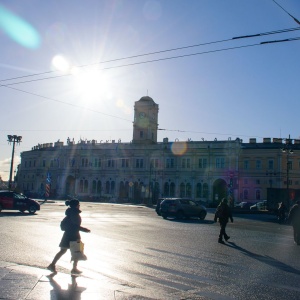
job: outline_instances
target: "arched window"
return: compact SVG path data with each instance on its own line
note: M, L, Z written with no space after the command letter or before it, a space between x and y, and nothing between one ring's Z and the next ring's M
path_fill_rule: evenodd
M175 184L173 181L170 185L170 197L175 197Z
M108 194L110 193L110 183L108 180L106 183L106 188L105 193Z
M246 188L243 192L243 198L244 200L248 200L248 194L249 194L247 189Z
M93 194L96 193L96 189L97 185L96 180L93 180L92 185L92 192Z
M84 192L87 193L88 191L88 180L85 180L84 183Z
M186 195L186 190L185 189L186 187L184 183L181 183L180 186L180 197L185 197Z
M203 185L203 197L207 199L208 199L208 185L209 184L205 183Z
M115 190L115 183L113 180L111 183L111 194L114 194Z
M83 180L80 180L79 185L79 192L82 193L83 193Z
M192 188L190 183L187 183L186 188L186 197L191 197L192 195Z
M169 184L167 181L164 185L164 197L170 197L169 188Z
M201 198L202 192L202 187L201 183L197 183L196 188L196 198Z
M97 183L97 194L101 194L102 186L100 179Z
M256 190L256 200L260 200L261 198L261 191L260 190Z

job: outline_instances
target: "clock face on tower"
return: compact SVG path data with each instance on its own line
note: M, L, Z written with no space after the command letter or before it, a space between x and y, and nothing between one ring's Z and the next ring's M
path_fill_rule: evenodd
M140 112L139 115L139 116L141 119L145 117L145 113L144 112Z

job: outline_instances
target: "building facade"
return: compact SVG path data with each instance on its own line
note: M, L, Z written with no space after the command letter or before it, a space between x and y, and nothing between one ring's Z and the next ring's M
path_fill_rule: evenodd
M75 195L80 198L88 200L106 200L112 198L119 202L132 201L138 203L155 203L158 197L188 197L208 203L217 202L224 197L229 197L235 201L257 201L267 199L268 190L277 189L285 189L292 192L299 189L300 159L300 141L293 139L274 139L266 138L260 143L252 138L246 143L240 138L223 140L203 141L170 141L166 137L159 143L157 139L159 106L151 98L146 96L135 102L134 109L133 138L131 142L125 143L114 141L103 143L96 140L75 142L68 139L66 143L60 141L53 143L34 146L32 150L22 152L17 174L17 184L20 191L30 193L38 197L44 196L47 180L51 180L50 197L63 198L67 195Z

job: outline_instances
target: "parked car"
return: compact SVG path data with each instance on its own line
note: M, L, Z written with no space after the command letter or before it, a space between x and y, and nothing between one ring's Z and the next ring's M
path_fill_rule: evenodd
M257 211L263 210L267 210L267 202L265 199L264 201L258 202L255 204L251 206L250 205L250 210L259 210Z
M235 208L245 210L249 210L251 205L253 205L253 203L251 202L241 202L237 204L236 203Z
M0 193L0 213L3 209L8 210L18 210L22 212L28 211L30 214L34 214L37 210L40 210L40 204L36 201L27 197L22 194L11 191L5 190L1 190Z
M160 198L157 200L156 209L156 213L160 216L161 215L160 211L160 207L161 203L164 199L165 198Z
M196 217L202 219L200 220L204 220L207 214L207 210L206 209L203 205L199 204L198 204L194 201L190 199L184 198L166 198L161 202L160 207L160 212L161 216L165 219L169 217L174 217L180 219L182 219L192 217Z

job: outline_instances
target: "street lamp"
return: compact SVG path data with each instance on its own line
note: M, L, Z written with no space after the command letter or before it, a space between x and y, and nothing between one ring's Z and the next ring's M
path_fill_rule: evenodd
M290 138L290 134L288 139L286 139L286 144L284 148L282 150L283 153L286 153L286 159L287 177L286 188L287 194L287 198L288 208L290 207L290 203L289 188L289 171L291 167L291 165L289 159L290 155L292 155L294 153L292 147L292 140Z
M15 145L16 141L19 145L23 136L12 135L8 135L8 141L9 143L13 143L12 154L10 170L9 183L9 190L11 190L12 184L12 179L13 165L14 157Z

